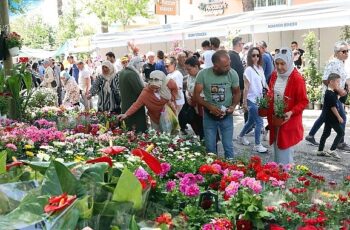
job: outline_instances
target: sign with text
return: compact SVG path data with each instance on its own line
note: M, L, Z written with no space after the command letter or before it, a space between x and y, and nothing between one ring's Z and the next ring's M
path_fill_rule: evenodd
M156 4L156 6L155 13L159 15L176 15L177 13L177 0L158 0Z

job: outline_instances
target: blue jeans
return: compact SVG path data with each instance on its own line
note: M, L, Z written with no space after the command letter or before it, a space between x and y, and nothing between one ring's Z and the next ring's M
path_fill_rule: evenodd
M233 141L232 143L233 137L233 116L230 114L228 115L224 118L220 120L215 120L211 118L207 111L205 111L203 117L204 139L207 152L216 153L217 153L217 142L216 144L217 130L219 129L222 138L222 142L225 154L225 158L234 158Z
M318 131L325 121L326 117L325 112L324 114L323 110L319 118L316 120L309 133L310 136L314 136L316 133ZM338 100L337 102L339 115L341 116L344 121L342 124L340 124L344 131L345 133L346 121L346 115L343 104ZM339 143L343 143L344 142L344 138L343 136Z
M260 139L261 131L263 127L263 120L258 114L258 106L254 103L249 100L247 100L248 112L248 119L239 135L241 137L243 137L254 125L255 123L255 144L258 145L260 144Z

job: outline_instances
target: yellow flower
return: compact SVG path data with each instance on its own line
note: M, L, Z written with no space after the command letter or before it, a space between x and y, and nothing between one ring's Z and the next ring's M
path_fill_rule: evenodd
M30 151L27 151L25 152L27 156L32 157L34 156L34 153Z
M296 168L298 171L308 172L309 170L309 168L307 166L303 165L297 165Z
M146 152L150 153L154 148L154 144L151 144L147 147Z
M33 147L34 146L28 144L24 146L24 149L32 149Z
M80 156L76 156L74 160L76 162L80 162L86 160L84 158Z

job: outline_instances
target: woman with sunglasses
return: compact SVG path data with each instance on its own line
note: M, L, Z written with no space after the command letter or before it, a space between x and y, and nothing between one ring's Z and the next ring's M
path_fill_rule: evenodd
M270 136L269 141L271 146L273 143L274 151L274 158L275 162L283 164L289 164L293 163L294 146L300 142L303 138L303 133L304 133L302 121L302 113L308 104L308 98L307 98L305 81L303 77L295 67L293 54L290 48L281 48L279 53L275 55L275 61L276 71L273 71L269 85L270 92L269 93L270 99L268 115L268 122L270 130ZM283 98L284 104L284 120L281 126L277 126L271 121L274 113L275 104L278 98Z
M256 103L257 99L261 98L263 95L263 89L267 87L264 71L262 67L262 60L260 51L257 47L253 47L248 51L247 58L247 67L244 72L244 80L243 103L243 107L245 111L248 111L248 119L238 137L239 142L244 145L250 145L249 141L245 137L248 131L252 129L255 124L255 142L254 151L257 151L259 153L266 153L267 149L262 145L260 139L261 131L263 127L263 120L258 114L258 106Z

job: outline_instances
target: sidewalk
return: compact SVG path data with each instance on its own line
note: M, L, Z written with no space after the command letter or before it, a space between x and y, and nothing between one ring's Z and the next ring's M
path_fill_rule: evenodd
M315 173L325 176L327 180L341 181L343 177L350 174L350 153L346 152L338 152L342 159L338 160L330 157L322 157L316 156L317 147L310 145L305 141L301 141L296 147L294 158L295 164L302 164L307 166ZM273 161L274 158L271 146L268 145L268 141L262 141L262 144L270 150L267 154L261 154L253 152L254 138L254 134L248 135L247 138L251 144L250 146L245 146L238 144L235 140L242 128L244 123L243 114L238 116L234 116L234 147L235 151L238 156L246 156L259 155L265 161ZM303 114L304 138L321 112L321 110L305 110ZM350 143L350 132L349 115L347 115L348 122L346 127L345 142ZM327 140L325 149L329 149L331 144L336 134L332 131L332 135ZM323 125L315 136L318 143L323 131ZM224 154L221 144L219 147L219 155ZM265 125L267 124L266 118L264 121Z

